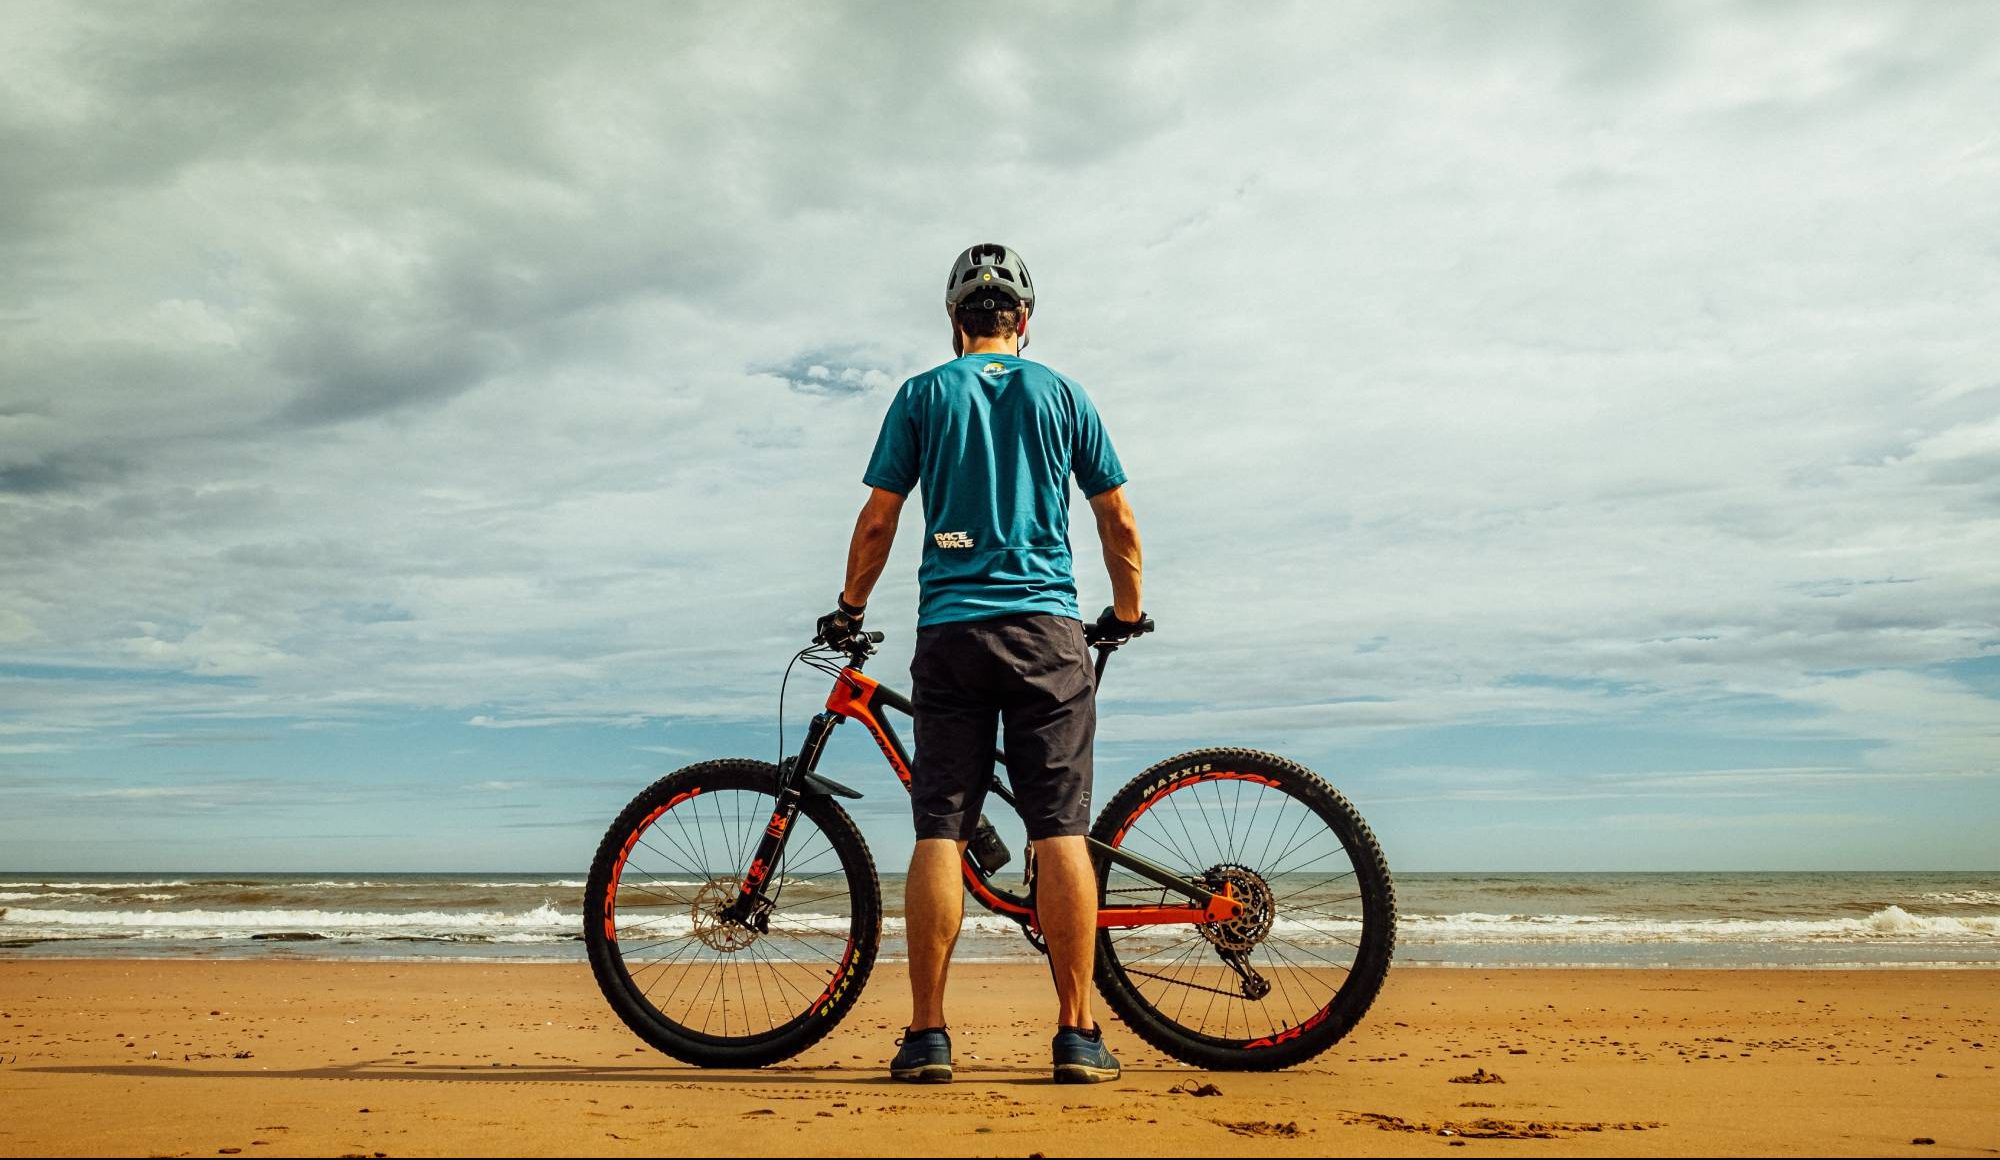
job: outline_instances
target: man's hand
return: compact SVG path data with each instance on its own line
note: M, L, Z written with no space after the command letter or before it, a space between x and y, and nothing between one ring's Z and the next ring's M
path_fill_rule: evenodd
M1136 620L1127 621L1118 617L1114 608L1108 605L1093 624L1086 626L1085 634L1087 643L1121 645L1153 628L1151 619L1142 613Z
M836 648L845 646L859 630L865 615L865 607L847 604L844 595L837 598L837 606L835 610L821 617L817 622L815 642Z

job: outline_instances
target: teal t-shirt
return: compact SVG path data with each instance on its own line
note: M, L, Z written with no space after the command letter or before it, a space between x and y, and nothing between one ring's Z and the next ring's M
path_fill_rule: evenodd
M1079 618L1069 538L1069 477L1088 498L1123 484L1127 479L1092 402L1080 387L1036 362L1012 354L967 354L906 381L892 400L863 480L868 485L903 494L922 483L926 538L920 570L919 626L1036 612Z

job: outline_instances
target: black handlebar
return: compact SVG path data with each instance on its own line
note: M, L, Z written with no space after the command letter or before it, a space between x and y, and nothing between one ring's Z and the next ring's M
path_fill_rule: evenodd
M1095 624L1085 624L1084 629L1086 644L1099 650L1095 668L1100 677L1109 654L1134 638L1156 631L1156 624L1150 616L1143 614L1135 629L1127 636L1112 639L1101 636ZM876 651L874 646L886 640L884 632L869 630L852 633L842 644L832 646L847 654L857 666Z
M881 631L864 630L849 634L842 642L826 646L847 654L853 664L858 667L875 652L874 646L887 638Z
M1104 649L1114 649L1133 638L1155 631L1156 626L1151 616L1143 614L1136 626L1128 635L1115 638L1106 638L1100 634L1099 624L1094 623L1086 624L1084 630L1087 645Z

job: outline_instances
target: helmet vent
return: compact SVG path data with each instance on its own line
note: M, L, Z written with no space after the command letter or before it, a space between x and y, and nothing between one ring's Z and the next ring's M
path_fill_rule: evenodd
M961 253L948 276L945 299L947 307L955 307L977 293L983 301L986 291L997 292L1005 297L1008 305L1033 310L1035 294L1034 283L1020 256L1006 246L994 243L980 243Z

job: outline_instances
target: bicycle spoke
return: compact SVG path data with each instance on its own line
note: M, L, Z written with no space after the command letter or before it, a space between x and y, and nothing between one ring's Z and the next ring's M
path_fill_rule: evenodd
M1224 783L1212 781L1211 785L1217 808L1216 812L1221 815L1226 843L1223 852L1225 860L1235 861L1234 810L1233 805L1225 805L1223 799L1225 795ZM1242 780L1233 780L1233 787L1239 795L1243 784Z
M684 838L657 826L655 832L663 845L672 845L678 853L686 856L686 863L650 844L650 835L640 837L639 844L655 855L670 862L692 878L705 880L709 875L699 854L686 844Z
M857 935L855 907L840 846L802 811L772 872L762 901L769 904L761 926L747 929L722 915L736 900L738 885L776 805L770 793L725 785L689 796L651 819L626 847L621 875L609 907L620 938L613 944L637 995L668 1024L695 1034L739 1041L787 1026L810 1010L845 959L846 948Z
M1240 990L1228 990L1180 980L1173 980L1177 985L1195 990L1224 996L1241 997ZM1136 969L1128 968L1129 973L1143 977L1165 980L1166 976Z
M665 893L649 889L637 883L633 883L625 887L650 897L665 899L667 903L680 907L685 907L693 904L693 900L671 892ZM654 876L649 874L645 877L654 884L665 885Z
M1143 1005L1185 1031L1226 1043L1246 1044L1300 1026L1336 1001L1359 953L1365 901L1351 851L1318 809L1280 785L1252 778L1191 778L1142 804L1142 812L1125 822L1120 844L1191 879L1212 873L1229 882L1250 908L1243 920L1164 931L1142 926L1108 939L1109 952ZM1158 897L1164 906L1169 893L1113 866L1107 877L1106 896L1124 902ZM1261 975L1266 990L1252 999L1248 983Z

